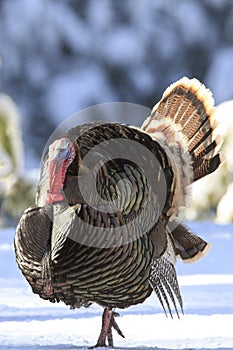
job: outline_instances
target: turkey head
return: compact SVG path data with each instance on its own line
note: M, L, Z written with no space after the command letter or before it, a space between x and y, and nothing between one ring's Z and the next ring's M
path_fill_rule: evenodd
M73 143L72 143L68 138L64 137L54 141L49 147L49 163L48 167L49 171L49 187L47 195L46 204L52 204L55 202L59 202L64 200L63 189L67 170L69 166L73 161L76 155L76 151Z

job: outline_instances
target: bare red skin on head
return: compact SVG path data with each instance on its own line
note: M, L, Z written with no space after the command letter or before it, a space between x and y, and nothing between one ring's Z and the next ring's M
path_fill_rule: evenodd
M51 160L49 166L49 189L47 197L47 204L51 204L54 202L63 201L64 197L61 191L63 188L65 179L66 167L65 160L59 162L55 160Z
M75 156L75 151L74 146L71 142L69 148L70 153L69 157L66 159L56 160L58 159L52 159L49 164L49 189L47 195L46 203L48 204L52 204L55 202L65 201L64 195L61 192L64 186L67 169L73 160Z

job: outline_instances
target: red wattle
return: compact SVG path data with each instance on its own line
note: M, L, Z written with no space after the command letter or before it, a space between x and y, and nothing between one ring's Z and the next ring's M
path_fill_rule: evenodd
M47 201L46 199L47 204L51 204L54 202L64 201L64 197L61 192L63 188L64 184L66 167L64 161L51 160L49 166L49 188L47 196Z

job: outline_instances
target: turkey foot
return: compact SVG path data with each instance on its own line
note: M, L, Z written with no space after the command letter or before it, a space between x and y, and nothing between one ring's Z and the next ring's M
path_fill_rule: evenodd
M125 338L114 318L119 316L119 314L111 310L110 308L106 307L104 310L102 317L102 326L99 338L96 345L90 348L105 347L106 347L106 338L107 338L109 346L113 347L113 343L112 328L116 330L118 334L124 338Z

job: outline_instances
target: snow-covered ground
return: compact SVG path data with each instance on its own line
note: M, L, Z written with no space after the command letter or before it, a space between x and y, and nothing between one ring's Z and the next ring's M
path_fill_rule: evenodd
M118 319L118 323L126 338L120 338L114 331L114 337L116 349L189 349L233 349L233 255L233 225L220 226L209 222L199 223L193 222L188 225L213 244L212 248L207 257L195 264L191 265L178 262L177 267L184 304L185 315L179 319L174 315L173 320L165 317L154 294L145 303L119 311L121 315ZM22 349L33 350L41 349L45 350L62 349L85 349L89 346L94 345L97 339L101 324L101 308L95 304L88 309L71 310L63 304L53 304L43 300L32 293L29 286L16 266L13 247L14 230L10 229L0 230L0 350Z

